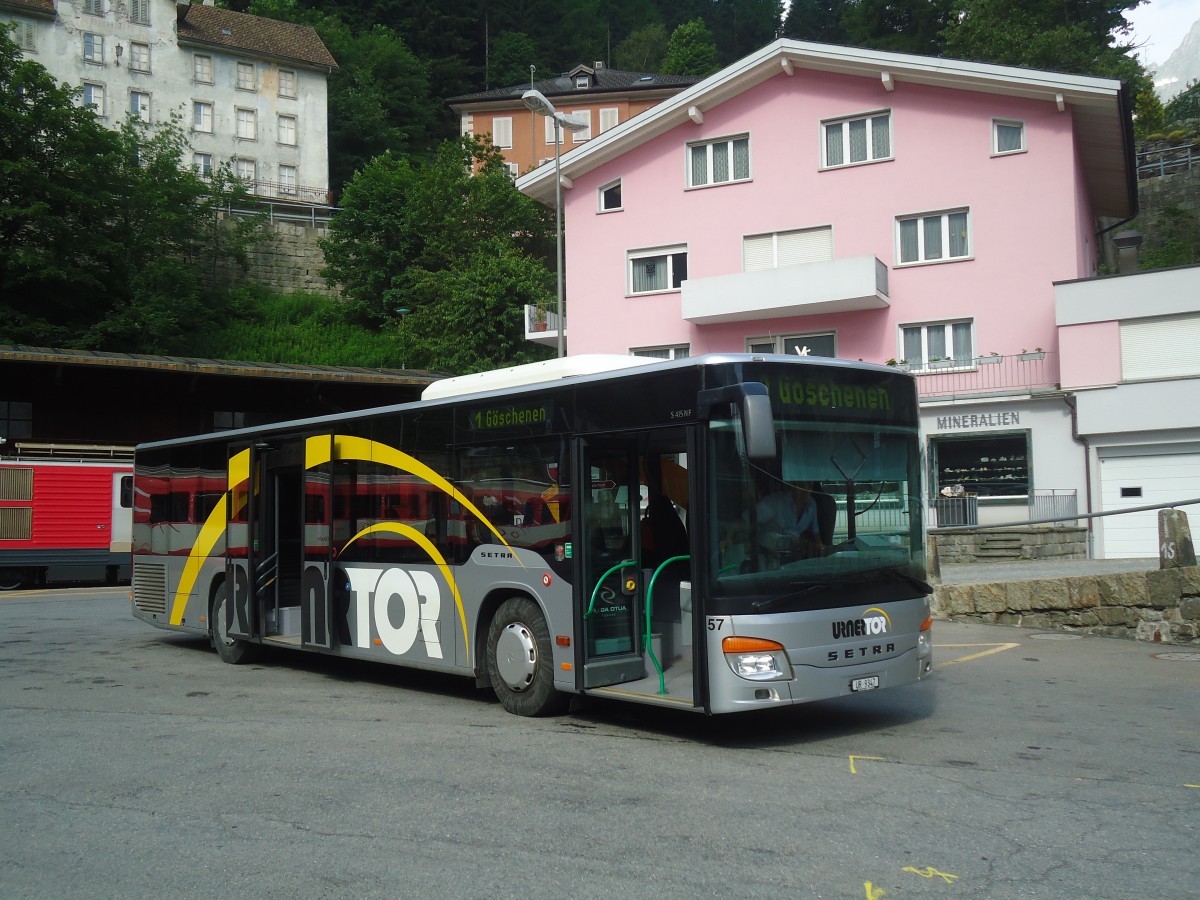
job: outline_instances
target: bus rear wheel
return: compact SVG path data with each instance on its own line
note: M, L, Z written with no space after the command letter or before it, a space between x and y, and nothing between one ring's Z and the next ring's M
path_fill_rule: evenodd
M209 628L211 641L221 660L227 663L236 665L254 662L261 656L262 646L233 636L228 633L228 624L230 617L228 590L228 583L222 583L214 592L210 605Z
M553 686L553 654L548 627L537 605L527 597L511 597L501 604L489 627L487 647L487 669L491 684L501 704L508 712L523 716L542 716L558 713L566 708L569 698Z

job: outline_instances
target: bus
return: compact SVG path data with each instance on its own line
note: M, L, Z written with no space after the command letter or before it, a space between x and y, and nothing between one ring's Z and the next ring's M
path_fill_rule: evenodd
M102 580L110 584L129 580L132 520L133 446L46 444L17 441L12 447L12 455L0 457L0 590L33 587L61 580Z
M524 716L564 711L572 695L598 696L709 714L763 709L908 685L932 673L930 587L927 581L915 379L886 366L804 357L716 354L670 361L618 356L570 357L434 382L418 402L137 446L134 460L133 615L156 627L208 637L222 660L235 664L257 659L266 648L283 647L464 675L494 692L507 711ZM788 498L794 523L781 522L779 496Z

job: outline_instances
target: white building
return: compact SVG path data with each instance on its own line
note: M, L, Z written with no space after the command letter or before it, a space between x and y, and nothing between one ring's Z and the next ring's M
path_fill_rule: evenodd
M56 79L81 90L80 102L93 106L97 115L115 129L129 113L149 122L165 122L175 115L190 134L191 158L183 161L205 172L227 160L256 195L312 203L328 202L327 79L336 69L335 61L312 27L267 19L202 4L178 4L172 0L0 0L0 20L16 24L15 38L27 57L41 63Z

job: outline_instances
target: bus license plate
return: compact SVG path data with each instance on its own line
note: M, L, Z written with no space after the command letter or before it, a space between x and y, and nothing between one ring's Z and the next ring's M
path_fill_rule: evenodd
M852 692L857 692L877 689L880 684L879 676L871 676L861 678L853 679L850 686Z

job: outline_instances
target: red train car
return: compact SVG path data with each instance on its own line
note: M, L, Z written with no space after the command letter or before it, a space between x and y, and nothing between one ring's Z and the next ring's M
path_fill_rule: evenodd
M132 520L132 448L116 447L20 444L16 456L0 458L0 590L44 584L52 580L105 579L109 584L129 579Z

